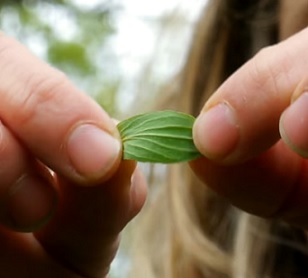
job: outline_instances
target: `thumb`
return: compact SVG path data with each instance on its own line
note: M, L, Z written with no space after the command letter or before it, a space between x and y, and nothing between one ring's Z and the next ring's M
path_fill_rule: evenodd
M42 162L61 175L80 183L91 180L104 179L117 168L120 158L121 145L116 127L112 120L92 99L79 90L60 72L52 68L32 55L27 49L11 38L0 34L0 66L1 70L0 79L0 92L1 96L0 109L0 118L27 148L35 156Z
M272 146L279 138L279 122L282 112L289 106L293 94L298 86L307 76L307 68L308 52L306 46L308 42L308 28L283 42L266 48L261 51L230 77L215 93L205 105L194 126L194 136L195 142L200 151L208 157L226 163L237 163L253 157Z

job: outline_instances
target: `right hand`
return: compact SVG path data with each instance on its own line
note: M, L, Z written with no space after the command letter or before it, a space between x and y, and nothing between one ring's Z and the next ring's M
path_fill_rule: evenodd
M196 145L205 157L191 164L194 170L204 183L223 196L236 206L250 213L269 218L278 218L304 228L308 228L308 156L308 73L307 69L308 61L308 27L306 29L287 40L276 45L264 49L249 61L222 84L205 105L194 126L194 137Z

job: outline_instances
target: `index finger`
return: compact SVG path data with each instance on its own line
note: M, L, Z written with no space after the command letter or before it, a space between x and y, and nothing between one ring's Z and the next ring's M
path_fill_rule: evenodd
M45 164L62 175L80 182L91 179L95 180L103 177L113 169L119 159L120 147L117 130L113 122L105 112L89 97L79 90L60 72L41 61L32 55L25 47L1 33L0 38L0 118L12 131L27 148Z
M308 28L289 39L276 45L265 48L243 66L224 83L206 103L194 126L194 134L195 142L200 151L208 157L222 162L235 163L251 158L272 146L279 138L279 120L282 113L290 104L292 97L297 87L307 76L308 51L306 46L308 42Z

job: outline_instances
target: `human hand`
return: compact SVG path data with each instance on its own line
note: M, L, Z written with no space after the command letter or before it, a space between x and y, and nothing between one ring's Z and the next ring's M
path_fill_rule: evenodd
M236 206L246 211L260 216L280 218L292 224L308 228L308 163L306 159L308 155L308 80L307 76L308 54L307 48L308 40L308 28L289 39L274 46L268 47L260 52L229 78L213 95L208 101L196 121L193 129L195 144L205 157L191 163L193 169L201 180Z
M84 277L105 277L118 245L119 233L129 220L135 216L143 204L146 193L144 180L139 171L135 171L136 163L129 161L121 162L121 145L117 130L112 120L96 103L72 85L63 74L52 68L35 57L26 49L14 40L0 34L0 121L0 131L0 277L63 277L67 278ZM33 232L35 233L20 233L20 231Z

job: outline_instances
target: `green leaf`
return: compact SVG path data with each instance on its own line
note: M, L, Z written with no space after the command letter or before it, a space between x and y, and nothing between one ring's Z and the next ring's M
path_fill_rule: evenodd
M118 127L121 137L123 145L123 159L127 159L136 160L141 162L164 163L173 163L192 160L202 156L193 143L192 134L192 128L195 118L190 115L173 111L160 111L156 112L152 112L135 116L118 123Z

